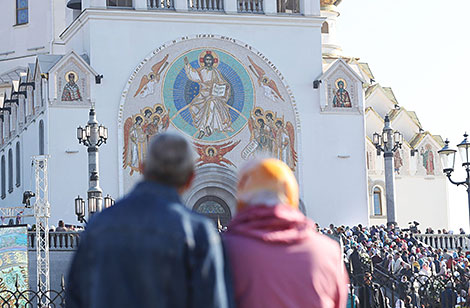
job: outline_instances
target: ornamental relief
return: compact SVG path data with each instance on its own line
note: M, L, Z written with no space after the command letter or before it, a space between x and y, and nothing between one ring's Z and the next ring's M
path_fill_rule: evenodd
M122 94L120 120L120 129L122 149L122 163L124 191L128 190L136 180L142 170L141 166L149 140L153 136L164 131L176 131L183 134L191 140L198 155L197 162L198 167L211 164L236 169L245 161L254 157L275 157L285 161L295 172L297 164L297 121L294 101L290 90L285 84L282 76L274 65L250 46L228 37L212 35L198 35L194 37L185 37L159 47L139 65L131 76Z

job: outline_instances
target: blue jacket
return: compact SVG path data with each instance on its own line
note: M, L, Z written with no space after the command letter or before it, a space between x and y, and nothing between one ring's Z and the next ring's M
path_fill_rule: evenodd
M93 217L80 237L80 243L69 272L66 299L66 308L85 307L95 308L167 307L171 308L186 307L228 307L232 297L230 286L227 290L224 278L224 259L220 238L213 225L208 219L187 209L181 202L176 189L153 182L140 182L129 195L110 208Z

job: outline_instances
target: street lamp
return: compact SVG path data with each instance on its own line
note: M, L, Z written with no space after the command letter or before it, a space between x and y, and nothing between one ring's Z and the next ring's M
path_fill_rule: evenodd
M462 167L464 167L466 172L466 177L465 181L457 182L451 179L451 175L454 170L455 162L455 156L456 150L449 148L449 141L447 140L445 141L445 145L442 149L438 151L441 161L443 165L443 171L451 183L458 186L462 185L467 188L469 210L470 212L470 152L469 154L470 147L470 143L467 138L468 136L466 132L464 135L464 139L461 143L457 145L461 158L462 163Z
M88 206L88 213L89 217L95 213L101 211L103 203L102 190L99 185L99 164L98 147L107 142L108 136L108 129L97 122L94 107L92 107L89 112L89 120L84 127L79 126L77 129L77 138L80 143L87 147L88 157L89 187L87 192ZM75 199L75 210L77 217L80 222L87 222L84 218L85 214L85 203L82 198L79 197ZM108 202L105 206L110 203L105 199L105 202Z
M396 225L395 191L394 188L394 160L393 162L394 152L397 151L403 145L403 135L397 131L394 132L390 125L390 120L388 115L385 115L384 126L382 134L374 133L372 141L377 150L377 155L380 155L383 151L384 155L385 185L387 212L387 226Z

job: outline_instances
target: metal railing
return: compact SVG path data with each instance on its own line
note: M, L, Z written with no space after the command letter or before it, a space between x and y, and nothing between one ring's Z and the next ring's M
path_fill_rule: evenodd
M238 0L238 12L243 13L251 13L260 14L264 13L263 6L263 0Z
M174 8L174 0L147 0L147 4L149 9L154 9L169 10L173 10Z
M48 290L44 292L31 290L25 290L21 289L18 283L18 277L16 280L15 286L15 290L9 290L5 289L0 291L0 302L1 308L33 307L44 308L62 307L66 307L65 302L65 287L64 278L62 275L61 284L61 290L57 291L53 290ZM46 303L45 306L40 303Z
M79 232L71 231L65 232L49 232L49 250L54 251L72 251L77 249L79 242ZM28 250L36 250L36 233L33 231L28 231Z
M223 2L223 0L188 0L188 9L192 11L211 11L213 12L224 11Z
M462 249L469 250L470 248L470 240L468 235L455 234L413 234L413 237L419 241L434 248L439 248L443 249L454 250L461 246Z

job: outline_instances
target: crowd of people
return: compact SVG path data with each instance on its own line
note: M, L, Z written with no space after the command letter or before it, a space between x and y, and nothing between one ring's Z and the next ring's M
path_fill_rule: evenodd
M298 185L290 167L278 159L263 159L250 162L240 170L237 191L237 213L226 229L218 233L209 219L191 211L182 202L180 197L190 186L196 174L191 144L182 136L170 132L156 135L149 145L146 160L142 167L144 178L125 198L91 218L86 229L80 236L80 243L71 266L67 286L67 307L228 307L251 308L277 307L362 308L396 308L431 307L425 293L441 295L436 301L442 308L453 308L457 305L466 307L470 272L470 251L435 249L419 242L413 235L417 228L407 231L381 226L330 227L321 229L299 211ZM392 282L390 295L389 285L380 284L379 276ZM336 239L343 247L327 237L321 233Z
M392 227L378 226L364 227L360 225L352 227L330 225L328 229L317 227L320 233L340 238L344 248L344 259L349 270L352 282L358 286L355 291L360 307L369 307L361 302L361 289L374 287L373 277L388 279L388 282L393 282L396 287L395 307L421 307L430 304L424 301L422 297L431 297L443 307L467 306L470 301L469 295L470 265L470 251L465 251L460 247L452 251L445 249L431 247L420 242L413 236L421 232L416 227L405 231ZM371 297L380 303L380 307L390 307L391 303L387 304L387 297L380 294L381 290L374 290L373 294L380 293ZM427 228L426 233L433 234L432 228ZM437 234L447 234L446 229ZM462 228L459 234L465 234ZM362 299L368 302L370 298Z
M180 195L191 185L195 175L195 162L191 144L182 136L172 133L161 133L150 142L143 170L144 179L129 194L114 205L93 216L80 236L80 244L71 265L66 291L66 304L68 308L83 307L126 307L189 307L220 308L231 307L246 308L291 307L345 308L348 295L348 276L344 264L340 246L333 240L314 231L314 223L299 211L299 193L296 178L288 165L277 159L263 159L250 162L240 170L237 188L237 213L224 232L219 233L209 219L190 210L182 203Z

